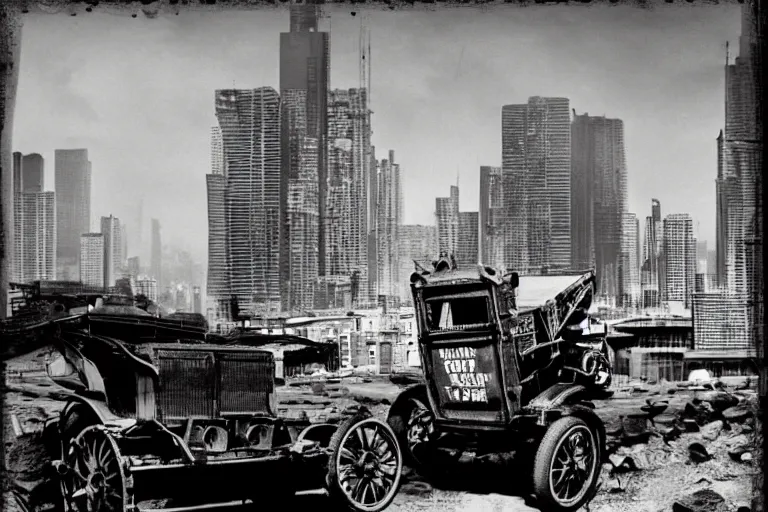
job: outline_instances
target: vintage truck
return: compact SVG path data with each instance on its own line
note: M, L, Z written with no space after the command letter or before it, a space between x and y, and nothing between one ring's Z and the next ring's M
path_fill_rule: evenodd
M604 451L605 430L588 397L603 392L610 385L611 373L605 326L588 315L595 283L594 272L519 277L517 273L502 274L493 268L459 269L448 258L440 258L432 271L415 272L410 278L418 329L418 344L425 382L406 389L391 406L388 421L400 440L406 462L421 472L433 473L446 467L440 452L449 445L470 448L477 453L516 451L524 464L531 464L533 491L544 510L569 511L580 508L594 493Z
M49 339L59 353L47 365L51 379L72 391L72 398L58 417L46 423L43 433L60 482L61 495L58 508L66 512L131 511L164 508L177 512L235 505L252 501L258 506L266 501L286 508L297 491L326 488L336 509L377 512L389 506L398 491L402 466L401 452L393 429L364 410L349 411L339 424L311 423L306 419L279 418L276 413L275 364L271 353L251 347L217 345L198 340L175 340L167 332L159 341L149 336L156 326L124 318L105 327L102 317L95 324L57 325ZM133 335L144 334L133 343L94 332L101 325L101 333L130 328ZM182 339L190 334L180 330Z

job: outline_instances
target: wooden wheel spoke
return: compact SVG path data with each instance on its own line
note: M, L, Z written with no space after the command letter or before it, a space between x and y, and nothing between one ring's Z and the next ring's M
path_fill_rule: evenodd
M358 457L348 448L342 447L340 451L340 457L342 461L347 460L351 464L356 464Z
M379 461L381 465L385 465L390 463L390 461L394 461L395 457L394 453L391 451L387 451L385 456Z
M369 448L368 440L363 427L360 427L356 429L356 433L359 441L363 450L368 450Z

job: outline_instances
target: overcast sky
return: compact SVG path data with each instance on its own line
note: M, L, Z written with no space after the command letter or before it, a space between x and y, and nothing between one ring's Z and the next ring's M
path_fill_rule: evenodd
M532 95L568 97L575 110L624 120L628 172L629 210L642 219L649 214L652 197L661 200L663 214L687 212L699 223L699 236L715 246L716 137L723 124L725 42L736 48L741 18L737 4L705 5L661 4L651 11L625 6L499 6L487 9L471 7L433 10L361 11L372 32L372 77L373 141L380 159L392 148L403 169L404 223L433 223L434 197L445 196L460 175L461 210L477 210L480 165L501 165L501 106L525 101ZM32 14L25 19L13 137L14 151L42 153L46 162L46 189L53 190L54 148L88 148L93 167L92 227L96 229L98 217L112 213L135 227L139 200L143 202L145 240L149 240L149 217L161 219L164 241L190 250L201 262L206 260L207 230L205 174L210 171L210 127L215 124L214 89L278 86L279 33L288 29L288 10L261 9L249 11L187 11L154 19L96 12L77 16ZM350 7L331 10L320 28L331 31L331 87L358 87L358 42L361 14L350 16Z

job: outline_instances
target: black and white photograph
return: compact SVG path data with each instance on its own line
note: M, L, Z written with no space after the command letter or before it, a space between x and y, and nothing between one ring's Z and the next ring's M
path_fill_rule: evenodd
M764 107L765 0L710 0L340 2L317 0L5 0L0 3L0 360L3 370L2 510L13 512L92 512L321 510L368 512L764 512L763 409L768 382L764 356Z

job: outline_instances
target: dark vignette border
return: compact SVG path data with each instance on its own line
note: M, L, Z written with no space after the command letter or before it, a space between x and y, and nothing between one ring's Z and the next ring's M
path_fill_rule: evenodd
M9 273L9 259L8 234L12 233L12 213L9 198L11 191L12 137L13 114L17 87L23 14L30 12L56 12L72 16L85 15L101 8L135 18L141 15L151 18L158 16L178 14L182 9L196 9L215 10L233 8L281 8L291 1L285 0L104 0L0 0L0 129L0 303L6 302ZM510 3L522 6L542 4L591 4L591 0L471 0L371 0L327 1L320 0L316 3L348 4L351 10L362 4L384 10L397 9L481 8L487 4ZM768 273L768 260L764 259L758 281L759 287L752 299L756 307L757 318L754 338L761 374L759 384L759 405L761 412L768 402L768 372L764 366L765 347L765 323L763 298L767 293L764 276ZM758 39L757 62L761 72L757 74L758 106L758 124L761 128L760 137L762 142L762 129L768 116L768 103L765 99L765 83L763 65L766 48L765 27L767 19L766 10L767 0L753 0L751 7L755 12ZM760 171L757 190L759 249L762 256L767 220L763 206L768 196ZM754 477L752 511L764 511L764 498L768 482L765 477L763 457L760 457L760 474ZM639 8L651 8L658 1L650 0L599 0L599 3L622 4L633 4ZM698 1L718 4L717 0L657 0L669 3L691 3ZM768 436L768 424L763 420L763 454ZM762 166L765 170L768 155L763 144ZM0 462L5 469L5 449L0 449ZM0 310L0 320L4 319L6 313L4 305ZM0 510L4 509L0 492ZM3 420L0 415L0 428Z

